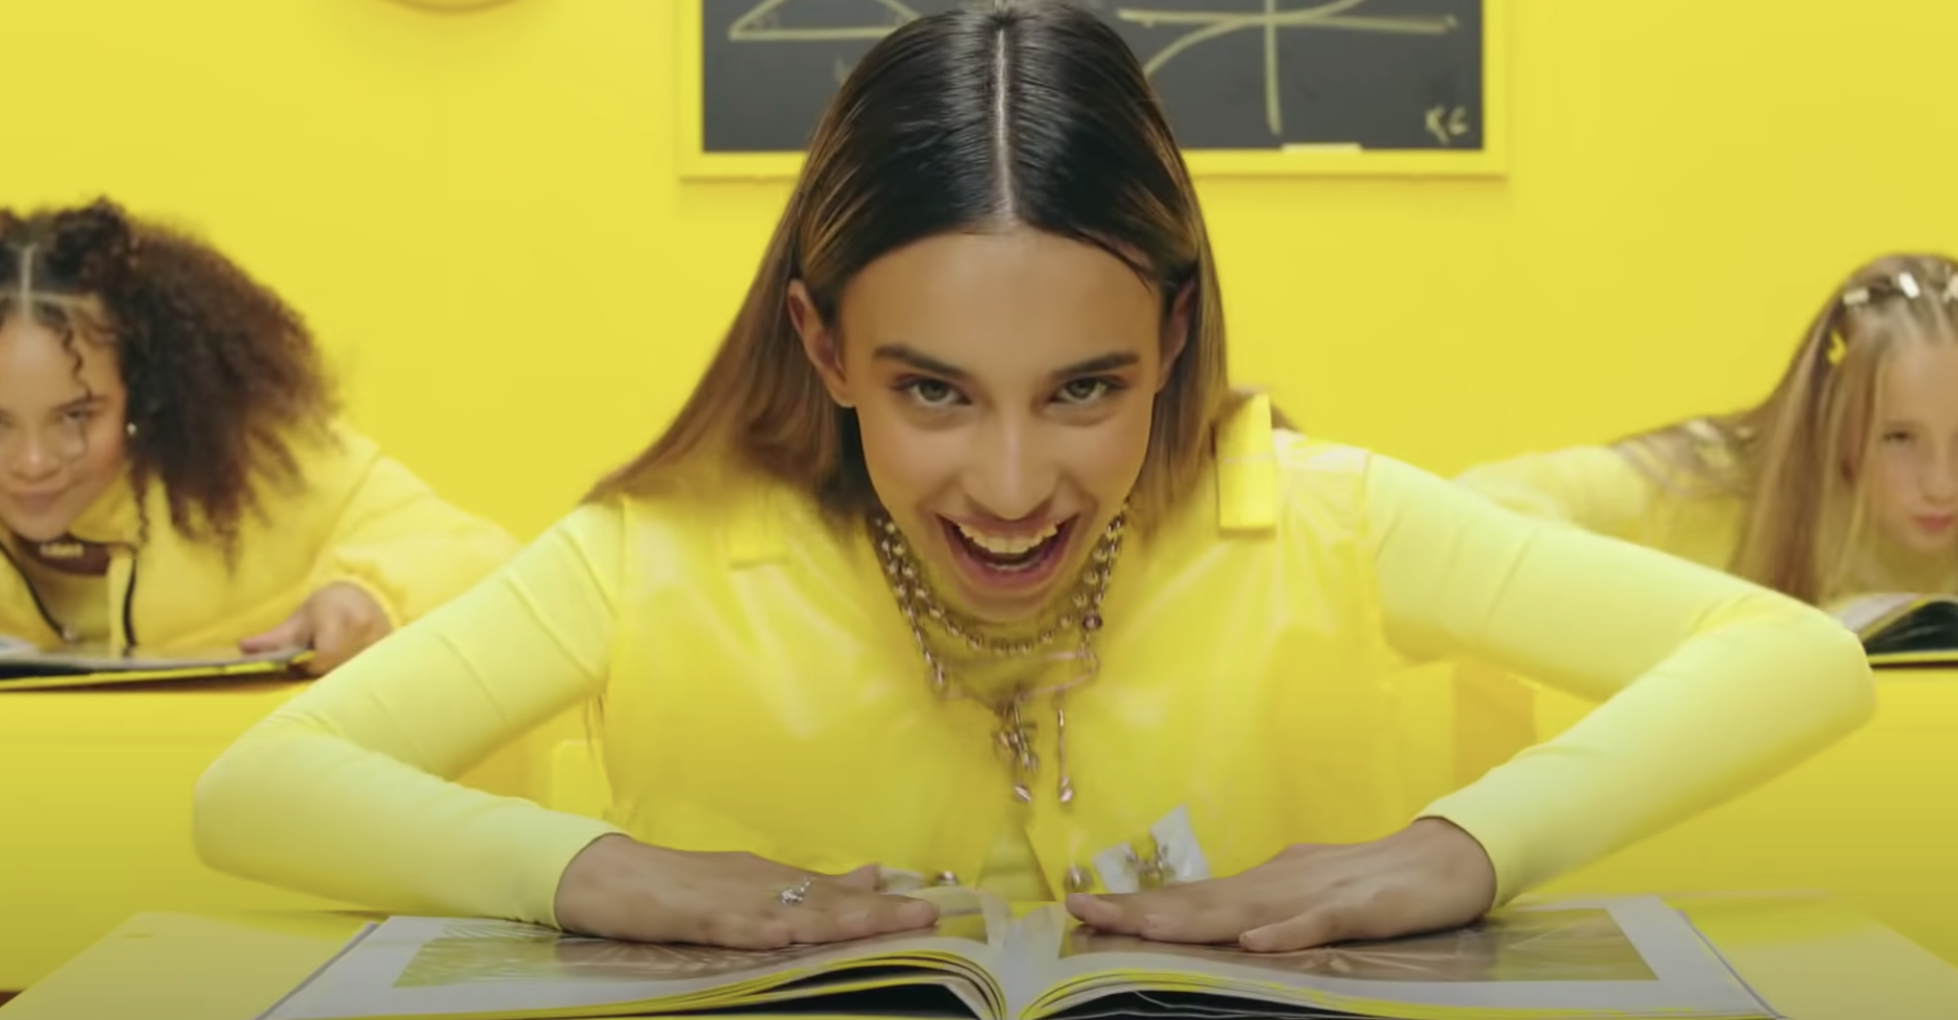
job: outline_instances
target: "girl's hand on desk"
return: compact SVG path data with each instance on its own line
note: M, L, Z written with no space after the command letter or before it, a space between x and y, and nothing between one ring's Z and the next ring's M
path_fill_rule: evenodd
M352 584L339 583L320 588L285 621L271 631L246 639L240 643L241 650L249 654L291 648L311 648L314 654L302 667L314 675L323 675L387 635L392 630L386 612L364 590Z
M878 869L872 864L843 875L824 875L779 864L745 853L684 852L656 848L615 833L596 840L575 857L561 877L555 900L556 926L570 932L627 941L694 944L765 950L793 944L829 943L928 927L937 922L937 908L928 902L876 892ZM783 902L784 890L801 891L801 902Z
M1286 952L1353 940L1377 940L1461 927L1479 918L1491 908L1496 890L1495 872L1484 849L1464 831L1441 819L1421 819L1390 837L1358 845L1294 845L1264 864L1238 875L1129 894L1069 896L1068 910L1085 925L1103 931L1157 941L1201 944L1234 943L1254 952Z

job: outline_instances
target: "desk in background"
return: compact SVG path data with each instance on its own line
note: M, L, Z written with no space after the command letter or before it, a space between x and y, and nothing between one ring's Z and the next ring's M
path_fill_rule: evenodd
M0 694L0 916L0 992L24 990L132 915L144 911L315 910L338 904L234 879L205 868L193 852L190 833L193 790L203 771L239 734L305 687L302 681L209 681ZM516 745L485 762L461 781L492 791L520 796L532 786L528 744Z
M1607 894L1645 890L1680 892L1740 888L1825 889L1947 960L1958 964L1958 826L1958 670L1878 670L1878 711L1869 725L1776 780L1547 886L1543 892ZM1535 741L1550 739L1596 706L1559 692L1528 686L1492 671L1466 670L1458 677L1463 755L1464 782ZM1519 730L1515 725L1519 712L1534 723Z
M370 918L352 913L262 913L222 915L148 914L134 917L0 1011L0 1020L252 1020L324 963ZM1958 971L1852 908L1822 897L1733 897L1678 898L1674 900L1760 995L1790 1020L1947 1020L1958 1015Z

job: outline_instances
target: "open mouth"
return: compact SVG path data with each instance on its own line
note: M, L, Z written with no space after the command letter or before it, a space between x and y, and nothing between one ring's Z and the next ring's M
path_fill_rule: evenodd
M1071 517L1035 532L1010 536L989 534L940 518L949 542L965 571L980 583L1002 587L1030 587L1042 583L1052 575L1064 558L1076 519Z

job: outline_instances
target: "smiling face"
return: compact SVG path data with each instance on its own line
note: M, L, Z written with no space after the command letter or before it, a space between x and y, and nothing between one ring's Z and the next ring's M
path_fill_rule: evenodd
M1881 367L1879 415L1874 423L1878 441L1868 488L1872 517L1888 538L1905 549L1925 555L1951 555L1958 547L1958 345L1909 343L1897 347Z
M998 233L941 235L902 248L871 263L846 286L833 323L822 322L800 283L791 288L790 310L808 354L836 401L856 409L868 473L879 498L941 589L941 597L983 621L995 623L1025 622L1074 586L1099 534L1120 511L1142 468L1150 441L1153 397L1166 382L1188 326L1182 301L1165 323L1159 292L1121 260L1097 248L1023 228Z
M0 321L0 523L32 542L62 538L77 519L117 480L124 462L126 392L113 349L78 332L72 345L64 344L60 333L23 315L13 314Z

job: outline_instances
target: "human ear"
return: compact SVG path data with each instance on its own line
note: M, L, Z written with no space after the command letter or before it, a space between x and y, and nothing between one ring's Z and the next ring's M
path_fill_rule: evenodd
M1192 306L1195 298L1196 284L1192 280L1181 287L1172 301L1169 313L1164 320L1161 341L1162 358L1159 377L1155 388L1159 391L1169 382L1177 360L1187 347L1190 331Z
M824 321L804 283L794 279L789 285L786 297L787 314L800 339L805 354L834 401L843 408L855 406L843 368L839 348L829 324Z

